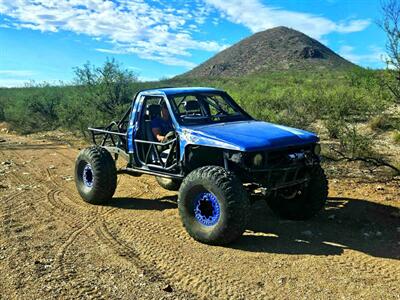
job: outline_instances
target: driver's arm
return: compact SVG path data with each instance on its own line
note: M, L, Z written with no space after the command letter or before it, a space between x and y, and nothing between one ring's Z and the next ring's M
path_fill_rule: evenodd
M158 142L163 142L163 141L165 137L165 136L161 134L161 132L160 128L152 128L152 132L155 137L156 138Z

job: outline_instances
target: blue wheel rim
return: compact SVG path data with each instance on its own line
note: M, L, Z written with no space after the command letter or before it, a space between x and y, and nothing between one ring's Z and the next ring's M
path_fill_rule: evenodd
M83 176L82 174L83 179L84 185L90 188L93 186L94 178L92 168L90 164L86 164L83 170Z
M195 199L194 212L195 217L198 222L205 226L213 226L219 222L221 212L219 203L217 197L213 193L209 192L202 192L197 195Z

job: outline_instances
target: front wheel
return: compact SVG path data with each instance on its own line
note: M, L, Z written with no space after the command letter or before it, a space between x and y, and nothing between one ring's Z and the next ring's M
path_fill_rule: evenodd
M206 166L192 171L184 180L179 191L178 207L182 222L191 237L199 241L208 244L220 245L229 243L241 236L245 229L248 222L250 209L250 203L247 194L238 178L232 173L219 166Z
M323 170L320 166L316 166L309 172L310 179L307 186L301 189L293 191L289 194L279 193L276 197L268 198L267 202L272 211L281 218L292 220L306 220L311 218L323 209L326 203L328 192L328 182L325 174Z
M76 160L75 167L75 181L77 189L84 201L93 204L100 204L112 198L116 188L117 182L117 176L115 163L110 153L104 148L95 146L84 149L80 152Z

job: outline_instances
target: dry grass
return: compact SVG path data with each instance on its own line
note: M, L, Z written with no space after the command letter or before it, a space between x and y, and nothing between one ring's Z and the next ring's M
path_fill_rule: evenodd
M400 131L394 131L392 137L393 135L393 140L396 144L400 144Z

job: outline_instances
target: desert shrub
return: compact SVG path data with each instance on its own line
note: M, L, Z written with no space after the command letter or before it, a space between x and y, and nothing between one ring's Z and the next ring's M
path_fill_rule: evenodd
M5 112L4 114L5 105L4 100L0 100L0 121L4 121L5 119Z
M32 87L17 94L19 96L9 101L13 104L11 105L7 105L4 109L4 117L11 125L13 129L24 133L28 133L40 130L51 130L59 126L57 111L58 106L64 97L64 95L61 89L56 87L51 87L48 85L41 85L36 87Z
M336 117L332 115L332 116L325 119L323 123L324 124L326 129L327 129L328 135L330 138L337 139L339 138L343 130L344 127L345 129L345 122L343 119Z
M138 82L135 74L125 69L114 60L107 60L102 66L96 67L89 63L75 69L75 80L73 86L49 87L17 89L0 89L0 104L4 103L4 118L11 121L17 126L31 127L36 123L36 129L43 130L58 126L84 132L89 125L102 125L120 117L130 104L134 93L141 89L162 86L210 86L226 90L249 114L258 119L311 130L316 120L322 120L327 127L331 137L337 136L337 122L353 123L368 120L381 114L393 101L393 97L386 89L382 89L379 79L380 72L358 68L349 72L315 72L293 71L262 73L236 78L175 78L158 82ZM32 115L40 121L27 124L26 115ZM27 102L40 101L27 109ZM51 93L62 94L52 100ZM44 109L48 104L50 109Z
M348 72L329 72L313 73L297 71L277 72L256 74L239 78L178 79L166 81L166 85L201 85L218 87L227 90L239 104L253 116L260 119L308 129L313 122L318 119L326 119L334 116L351 122L364 121L381 112L393 102L393 98L389 92L381 88L378 71L366 70L358 68Z
M374 117L369 121L369 125L371 129L376 131L380 130L384 131L389 130L393 128L393 120L388 115L384 114L380 115L378 115Z
M342 153L351 158L375 156L376 154L373 149L373 137L369 135L362 134L358 131L356 126L352 125L348 125L343 127L343 128L339 135L340 147Z
M396 144L400 144L400 131L397 131L393 132L393 140Z
M134 92L133 83L137 82L137 75L126 69L114 60L107 60L102 66L96 67L88 63L75 69L75 82L76 86L72 89L67 99L62 104L59 109L59 115L62 126L85 133L88 126L104 125L114 119L119 118L131 103Z

